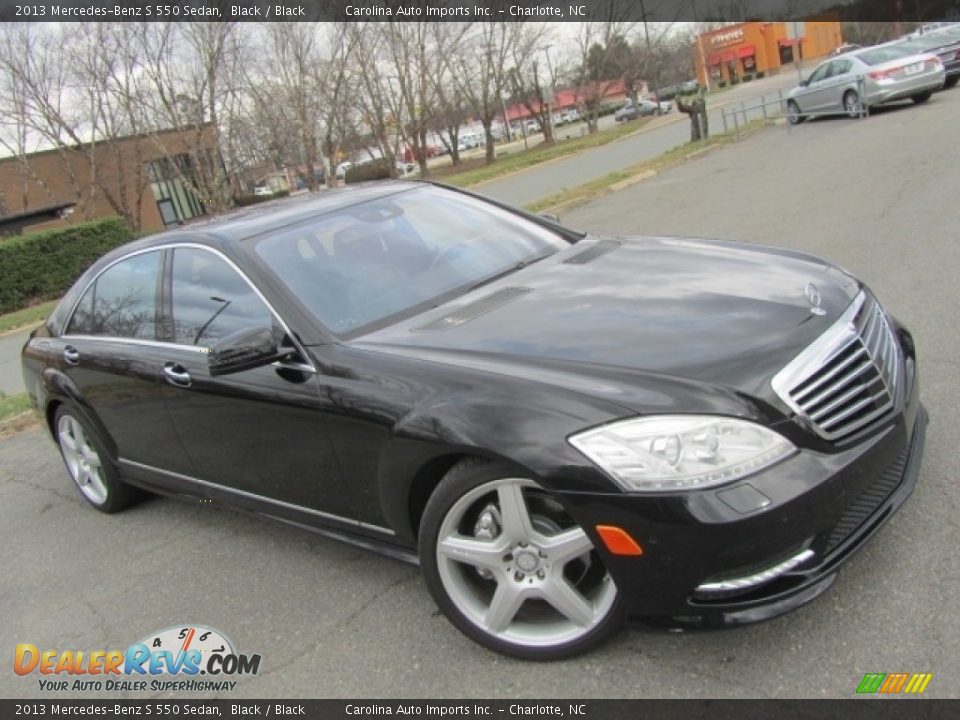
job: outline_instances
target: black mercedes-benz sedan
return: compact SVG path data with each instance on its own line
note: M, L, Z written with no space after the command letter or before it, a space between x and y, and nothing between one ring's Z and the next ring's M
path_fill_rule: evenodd
M882 525L913 491L919 469L927 415L920 404L913 339L859 280L828 262L793 251L745 244L666 237L594 237L465 192L429 184L388 182L282 200L135 241L104 256L81 277L22 351L26 385L84 499L103 512L119 511L145 490L236 508L279 519L420 564L429 592L452 623L476 642L521 658L556 658L586 650L636 618L660 625L721 626L767 619L809 602L833 583L838 567Z

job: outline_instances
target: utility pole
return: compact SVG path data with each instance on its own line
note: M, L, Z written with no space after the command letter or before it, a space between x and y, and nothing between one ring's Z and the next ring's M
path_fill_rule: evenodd
M710 76L709 69L706 63L706 56L703 47L703 40L702 33L697 32L696 24L694 24L694 31L696 35L696 44L701 66L704 75L706 92L710 92ZM697 18L696 1L691 0L692 9L694 20Z
M645 35L647 58L647 65L649 66L652 56L652 52L648 26L645 9L644 0L640 0L641 16ZM661 115L660 104L660 97L658 81L658 70L657 63L654 61L653 77L654 95L656 99L656 106L655 115Z

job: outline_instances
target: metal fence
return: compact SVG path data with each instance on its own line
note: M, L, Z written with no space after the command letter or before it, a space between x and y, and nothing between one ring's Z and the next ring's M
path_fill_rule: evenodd
M732 133L735 140L739 140L743 127L753 120L765 120L785 118L789 115L788 100L784 95L783 90L778 90L776 97L761 95L758 101L741 101L739 107L722 107L720 111L724 134ZM842 109L829 111L813 112L801 112L803 118L851 116L848 111ZM867 109L862 100L864 96L864 78L858 78L857 85L860 100L856 117L860 119L866 117ZM788 130L792 127L791 123L786 122Z

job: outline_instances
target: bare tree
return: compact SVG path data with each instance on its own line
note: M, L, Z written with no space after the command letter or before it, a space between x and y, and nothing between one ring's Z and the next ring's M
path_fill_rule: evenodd
M490 22L472 26L472 30L463 36L456 53L456 72L457 86L466 99L471 111L484 128L487 164L495 161L494 137L492 127L497 114L503 111L503 94L507 90L514 44L522 30L523 23L499 22Z
M379 23L378 30L383 42L384 58L394 84L394 92L385 97L399 128L419 165L421 178L429 175L428 161L427 134L430 115L434 106L434 91L436 86L431 77L431 68L435 62L435 42L427 23L400 23Z

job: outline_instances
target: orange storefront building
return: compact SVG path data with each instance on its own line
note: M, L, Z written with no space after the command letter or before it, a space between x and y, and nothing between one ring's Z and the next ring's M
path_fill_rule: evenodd
M781 67L792 64L796 60L804 60L826 56L833 50L843 44L841 23L833 18L795 22L751 22L727 26L699 35L693 47L694 62L698 82L705 85L708 72L710 87L739 82L746 78L778 71Z

